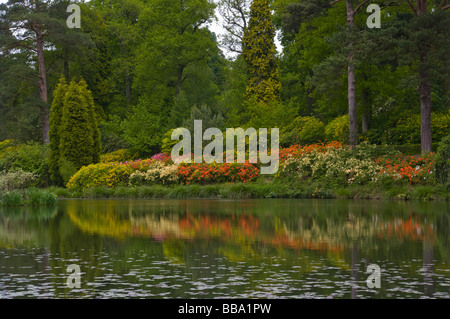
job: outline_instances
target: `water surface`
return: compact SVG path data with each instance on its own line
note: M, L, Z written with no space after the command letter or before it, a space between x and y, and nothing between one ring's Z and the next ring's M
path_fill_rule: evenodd
M445 202L411 202L320 200L61 200L55 208L0 208L0 298L450 298L450 221L449 204ZM81 272L81 287L72 289L67 286L67 267L73 264L79 265ZM368 288L366 281L369 275L366 271L369 264L377 264L381 269L380 288Z

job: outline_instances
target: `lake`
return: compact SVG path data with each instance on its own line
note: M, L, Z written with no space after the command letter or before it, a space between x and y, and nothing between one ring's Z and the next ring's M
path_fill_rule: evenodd
M237 200L59 200L56 207L26 207L0 208L0 298L337 298L450 298L450 211L448 202L415 202L293 199ZM70 264L80 268L79 287L70 288L67 283L76 283L76 277L67 269ZM369 264L380 271L368 272Z

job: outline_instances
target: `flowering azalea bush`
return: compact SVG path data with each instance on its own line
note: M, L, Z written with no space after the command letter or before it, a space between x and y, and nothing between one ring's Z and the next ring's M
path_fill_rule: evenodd
M334 142L327 144L321 144L302 147L300 146L293 146L282 151L285 161L282 165L279 176L282 177L297 177L301 179L325 180L331 183L346 184L362 184L373 182L390 180L403 182L407 182L411 184L426 183L434 180L434 156L431 154L420 157L406 157L401 154L389 155L381 157L375 157L376 151L376 146L366 144L362 144L354 148L348 147L344 147L339 143Z
M129 184L132 186L140 186L158 184L169 185L178 182L178 174L177 176L178 169L178 165L174 164L168 165L161 161L153 161L150 165L147 171L143 171L137 170L130 175Z
M160 154L156 154L151 157L152 160L159 161L167 164L168 163L172 163L172 159L170 155L163 153L158 153Z
M332 141L332 142L312 144L313 145L293 145L287 148L280 149L279 155L281 163L285 162L289 157L296 158L301 158L305 154L310 153L314 151L321 152L327 152L331 148L339 148L344 147L342 143L336 141Z
M376 165L372 159L367 157L362 157L351 156L351 150L348 148L341 148L329 147L325 149L315 149L300 156L292 156L288 157L282 170L282 174L286 175L295 176L302 178L311 178L317 180L322 179L343 184L350 184L355 183L362 184L372 180L372 177L379 171L380 167Z
M379 158L375 160L375 163L380 166L377 178L384 179L391 179L395 181L406 181L411 184L416 184L422 182L426 182L434 179L434 155L430 153L430 154L424 156L418 157L409 156L405 157L401 155L398 155L392 158Z
M260 176L259 169L254 165L247 162L243 164L233 163L215 164L217 163L209 164L195 164L185 163L179 165L177 174L181 182L185 184L189 184L196 183L205 184L217 182L242 182L247 183L255 180Z

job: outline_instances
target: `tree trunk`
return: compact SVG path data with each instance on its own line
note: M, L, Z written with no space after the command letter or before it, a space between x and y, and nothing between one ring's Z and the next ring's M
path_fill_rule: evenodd
M367 89L363 89L362 94L362 125L361 130L362 128L362 133L367 133L370 127L371 109L371 107L369 99L369 93ZM367 80L366 76L365 79Z
M428 67L426 65L426 61L428 53L427 46L423 46L420 58L419 85L418 90L420 95L421 113L421 147L422 153L427 153L432 152L432 143L431 120L431 110L432 106L431 95L431 87L430 83ZM420 16L426 14L427 10L427 0L417 0L417 15Z
M358 135L357 116L356 93L356 79L355 68L353 64L352 65L354 52L350 52L348 58L348 64L349 62L348 71L348 95L349 117L349 144L354 146L358 144ZM354 13L352 4L352 0L346 0L347 14L347 23L348 27L353 28L354 26ZM352 47L351 43L348 47Z
M420 80L419 89L421 108L421 147L422 153L427 153L432 152L432 143L431 120L431 109L432 105L431 100L431 86L429 82L428 75L428 70L424 67L423 67L422 58L421 61Z
M39 26L35 26L36 39L37 47L38 66L39 78L39 87L40 97L43 104L41 108L41 119L43 135L43 143L48 145L49 141L49 119L48 100L47 91L46 72L44 58L44 46L43 35Z

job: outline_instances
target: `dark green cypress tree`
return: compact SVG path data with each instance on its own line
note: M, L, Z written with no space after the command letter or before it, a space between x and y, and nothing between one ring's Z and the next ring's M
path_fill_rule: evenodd
M58 185L58 186L63 184L63 180L60 173L59 160L60 162L60 126L62 118L63 109L65 96L66 94L68 85L63 76L59 81L59 82L53 94L54 97L50 111L50 123L49 132L50 144L49 167L50 178L53 184Z

